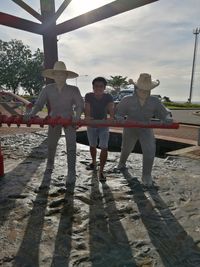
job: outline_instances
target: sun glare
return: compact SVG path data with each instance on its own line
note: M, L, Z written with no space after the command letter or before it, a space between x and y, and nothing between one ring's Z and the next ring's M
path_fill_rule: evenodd
M113 0L83 0L73 0L72 3L72 4L78 13L79 12L84 13L94 9L102 6L113 1Z
M67 20L83 14L92 10L100 7L109 3L113 2L115 0L72 0L69 5L58 20L57 22L60 23ZM61 2L58 3L57 8L60 6Z

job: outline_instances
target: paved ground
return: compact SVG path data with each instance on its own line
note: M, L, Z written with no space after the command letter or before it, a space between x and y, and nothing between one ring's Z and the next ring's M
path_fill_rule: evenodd
M178 122L186 124L190 124L199 125L200 127L200 116L197 116L193 114L196 112L200 112L200 110L171 110L173 118Z
M197 145L198 135L199 128L198 126L194 126L181 124L180 125L179 129L154 129L155 134L157 138L180 142L189 144L193 145Z
M5 166L5 175L0 181L0 266L9 267L116 267L200 267L200 210L199 206L200 198L199 177L200 170L199 161L181 157L169 157L165 159L155 158L152 176L159 187L158 190L146 190L141 183L142 161L142 155L133 153L128 160L128 171L121 173L112 172L121 155L116 152L110 152L105 168L107 183L99 183L97 172L93 172L86 169L91 160L88 147L78 145L77 152L77 179L74 187L65 187L67 169L65 141L62 137L59 141L56 157L55 168L53 174L45 173L47 150L46 133L27 134L2 138L2 147L4 152Z

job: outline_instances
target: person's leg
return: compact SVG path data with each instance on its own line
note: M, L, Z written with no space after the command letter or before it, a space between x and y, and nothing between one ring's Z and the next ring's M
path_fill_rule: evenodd
M96 150L98 136L97 129L97 128L88 127L87 130L87 135L90 148L90 152L92 160L92 163L86 168L89 169L95 169L96 167L96 162L97 148Z
M150 186L152 185L152 175L151 177L152 168L155 156L156 147L155 142L155 138L152 129L140 129L140 136L139 138L142 150L143 156L143 163L142 180L145 185Z
M64 129L65 133L66 142L67 158L68 171L67 172L67 183L73 183L75 182L76 174L76 130L75 128L70 126Z
M49 126L48 131L48 152L47 165L46 169L52 171L54 167L54 162L56 150L57 144L59 139L61 135L61 126L54 126L56 127Z
M127 168L126 167L126 162L130 154L134 148L136 143L138 139L137 129L130 129L124 128L122 136L122 141L121 152L120 159L118 164L118 168L121 169Z
M92 146L90 146L90 152L92 160L92 163L95 167L96 165L96 157L97 151L96 147Z
M108 150L106 148L102 148L100 154L100 167L99 172L102 173L103 173L104 167L106 163L108 154Z
M109 132L109 128L100 128L98 132L99 132L98 137L99 135L99 146L101 150L100 155L100 160L99 177L100 181L106 181L106 179L103 173L105 164L106 164L108 154L108 150Z

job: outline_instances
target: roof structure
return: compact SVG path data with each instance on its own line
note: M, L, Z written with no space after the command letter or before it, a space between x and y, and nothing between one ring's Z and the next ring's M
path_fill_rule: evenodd
M0 12L0 24L22 30L42 35L43 37L43 42L45 61L45 68L52 68L54 64L58 59L57 39L57 35L63 34L80 28L88 25L133 9L158 1L159 0L116 0L110 3L88 12L58 24L55 24L57 20L63 12L73 0L64 0L60 6L56 11L55 8L55 0L40 0L40 4L41 14L36 11L22 0L10 0L18 5L39 21L38 23L2 12Z

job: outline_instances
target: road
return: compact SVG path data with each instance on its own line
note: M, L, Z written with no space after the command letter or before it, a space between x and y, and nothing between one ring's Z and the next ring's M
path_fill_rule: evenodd
M172 114L173 117L175 121L182 123L197 125L200 125L200 116L197 116L193 114L194 112L199 111L200 113L200 110L196 110L197 109L193 110L171 110Z

